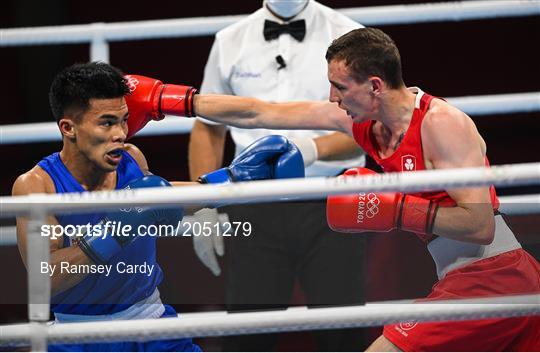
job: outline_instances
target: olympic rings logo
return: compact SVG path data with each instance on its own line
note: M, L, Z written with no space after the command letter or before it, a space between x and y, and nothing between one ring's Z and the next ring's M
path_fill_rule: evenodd
M125 77L127 81L126 83L130 91L130 93L134 92L139 84L139 83L138 79L128 75L125 76Z
M133 210L137 212L137 213L141 213L146 210L144 209L146 208L138 207L131 207L127 208L119 208L119 211L129 213L133 212L131 211Z
M418 323L417 321L413 320L409 321L403 322L402 321L399 325L402 330L407 331L412 330Z
M379 198L374 193L370 193L367 195L366 212L366 217L368 218L372 218L376 216L379 212L379 207L377 206L381 203L380 202Z
M367 195L364 193L358 193L358 198L357 223L362 224L365 218L371 219L375 217L379 212L379 205L381 202L377 195L373 193L368 193Z
M145 209L146 208L138 207L131 207L127 208L120 208L119 210L122 212L130 213L132 210L133 209L138 213L142 213ZM123 189L126 190L132 190L130 186L128 185ZM134 80L136 80L135 78ZM138 84L138 81L137 82Z

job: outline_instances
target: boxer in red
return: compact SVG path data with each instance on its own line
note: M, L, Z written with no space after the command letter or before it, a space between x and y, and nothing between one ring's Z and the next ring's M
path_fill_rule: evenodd
M394 172L487 166L486 145L471 119L464 113L442 100L425 93L418 88L407 88L403 81L399 51L390 37L378 29L365 28L354 30L335 40L327 51L328 75L331 86L329 102L302 102L273 104L250 98L212 95L193 95L190 114L185 114L185 109L173 112L183 116L195 114L218 122L246 128L290 129L294 128L336 130L349 133L368 154L387 172ZM410 194L392 193L377 193L330 196L327 202L327 221L334 230L351 233L382 232L399 229L416 234L426 245L435 262L439 279L426 300L436 300L534 293L540 293L540 264L523 250L497 209L498 202L494 187L477 187ZM452 322L426 323L403 323L386 326L382 335L369 347L370 351L461 351L540 350L540 316ZM364 167L347 170L344 177L374 173ZM377 204L379 213L367 213L360 202ZM138 121L146 119L133 117L135 126L144 127Z

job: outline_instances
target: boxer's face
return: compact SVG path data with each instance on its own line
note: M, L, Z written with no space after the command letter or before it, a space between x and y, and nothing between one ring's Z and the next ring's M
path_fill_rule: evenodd
M76 144L79 151L89 162L94 164L99 169L106 171L114 171L120 163L121 157L120 151L126 147L124 145L127 133L127 125L128 109L124 97L109 99L90 99L90 108L75 121L76 140Z
M363 82L358 82L351 74L349 69L342 60L332 60L328 65L328 78L331 84L329 101L338 103L340 108L346 111L353 121L357 123L373 117L376 105L372 91L372 86L370 80Z

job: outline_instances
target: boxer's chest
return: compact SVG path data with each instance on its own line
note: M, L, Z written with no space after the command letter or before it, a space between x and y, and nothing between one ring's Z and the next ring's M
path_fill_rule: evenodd
M426 152L423 148L421 134L417 126L410 126L405 130L392 136L385 133L377 123L372 126L371 138L375 154L374 158L385 172L395 172L412 171L429 169L433 169L433 165L426 156Z

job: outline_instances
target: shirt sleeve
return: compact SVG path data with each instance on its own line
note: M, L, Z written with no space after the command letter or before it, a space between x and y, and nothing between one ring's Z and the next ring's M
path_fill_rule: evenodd
M335 36L338 37L343 35L355 29L362 28L366 27L365 26L357 22L346 16L339 13L337 14L340 16L336 16L332 18L332 20L334 24L335 32L336 30Z
M203 81L201 85L200 92L204 94L225 94L232 95L233 92L225 78L229 75L224 75L222 71L222 61L220 49L220 41L217 35L213 44L205 67ZM207 124L214 125L221 125L215 122L198 117L199 120Z
M222 72L223 67L222 64L222 54L220 50L221 43L217 35L213 44L205 67L203 81L200 89L201 93L214 94L234 94L225 78L229 75L226 75Z

